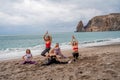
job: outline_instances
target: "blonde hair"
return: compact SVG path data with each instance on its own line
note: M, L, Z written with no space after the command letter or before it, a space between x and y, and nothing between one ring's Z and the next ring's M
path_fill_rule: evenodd
M59 46L59 43L56 43L55 47Z

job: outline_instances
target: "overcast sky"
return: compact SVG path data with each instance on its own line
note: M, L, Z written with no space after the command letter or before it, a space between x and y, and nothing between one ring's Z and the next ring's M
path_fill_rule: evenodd
M93 17L97 15L103 15L111 13L120 13L120 0L0 0L0 35L17 34L39 34L44 32L48 30L50 32L71 32L75 31L76 26L79 21L82 20L85 26L89 20Z

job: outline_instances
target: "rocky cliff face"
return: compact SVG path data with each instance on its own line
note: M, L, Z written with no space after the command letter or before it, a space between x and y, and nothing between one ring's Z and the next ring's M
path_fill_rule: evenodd
M84 22L80 21L77 26L76 28L76 32L82 32L84 27L83 24L83 23Z
M112 13L112 14L100 16L97 16L91 19L86 26L83 27L86 29L83 29L87 32L91 32L100 31L119 31L120 29L120 13Z
M101 16L97 16L90 20L87 25L85 30L88 31L92 32L93 31L115 31L120 30L120 13L115 13L117 14L114 13L112 14Z

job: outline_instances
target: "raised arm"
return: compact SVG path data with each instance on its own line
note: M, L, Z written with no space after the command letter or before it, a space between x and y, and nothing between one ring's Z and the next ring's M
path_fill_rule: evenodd
M77 40L73 34L72 39L72 41L77 41Z
M51 42L52 40L52 36L49 35L50 39Z
M72 43L77 40L75 38L73 34L71 43Z
M78 45L78 42L74 35L73 34L71 43L73 46L73 42L76 42Z
M48 31L44 34L43 38L45 42L46 40L46 38L45 38L48 33Z

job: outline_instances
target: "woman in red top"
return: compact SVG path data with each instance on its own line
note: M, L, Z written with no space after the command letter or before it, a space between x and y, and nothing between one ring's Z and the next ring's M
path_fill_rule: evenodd
M78 42L74 36L72 36L72 41L71 41L73 52L72 54L74 58L74 62L75 61L78 59L79 55L78 46Z
M49 35L48 36L48 32L45 32L47 33L43 36L43 40L44 38L46 48L45 49L41 54L43 56L47 56L45 55L48 51L48 54L51 48L52 37Z

